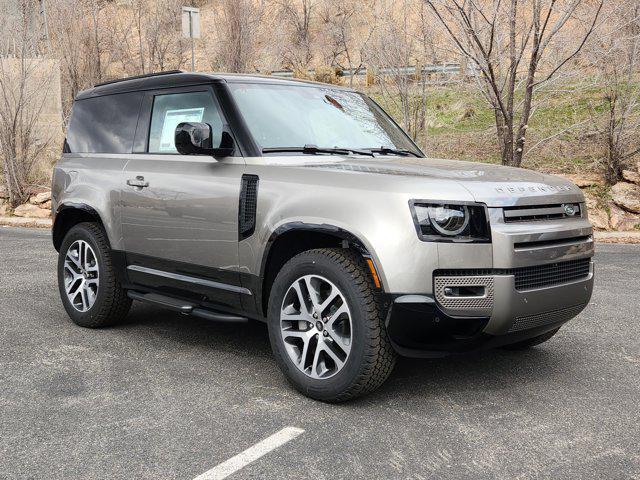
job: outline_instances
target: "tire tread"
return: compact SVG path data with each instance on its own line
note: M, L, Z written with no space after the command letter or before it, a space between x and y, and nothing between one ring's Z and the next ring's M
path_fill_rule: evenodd
M102 289L103 297L99 303L97 311L90 310L80 317L76 314L70 315L76 324L89 328L97 328L111 326L123 320L129 312L132 302L118 280L114 270L109 243L103 228L98 223L84 222L74 226L67 234L68 235L76 229L84 229L88 230L101 253L102 265L100 265L100 284L106 283ZM65 255L66 249L61 249L61 255ZM63 239L63 247L65 242Z
M395 366L396 354L388 338L385 325L385 318L386 306L383 297L376 289L369 270L365 264L361 255L351 250L340 248L321 248L301 252L284 265L283 270L292 263L296 263L322 255L346 272L359 294L359 300L363 305L367 322L363 322L366 332L363 337L368 344L365 348L366 354L358 376L346 390L331 398L321 398L325 401L338 403L346 401L366 394L380 387L388 377Z

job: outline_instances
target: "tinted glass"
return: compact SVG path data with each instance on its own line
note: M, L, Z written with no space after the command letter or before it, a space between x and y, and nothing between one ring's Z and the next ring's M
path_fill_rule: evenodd
M300 147L307 145L330 148L334 147L353 148L375 148L386 147L416 151L415 147L400 128L396 126L382 110L366 96L358 93L329 87L301 86L289 86L262 84L229 84L233 96L253 136L262 148L287 147Z
M215 106L211 93L207 92L191 92L177 94L159 95L154 98L149 138L149 145L148 152L153 153L177 153L174 142L176 126L182 122L201 122L208 123L212 128L212 144L215 148L220 144L222 132L222 120Z
M141 100L143 95L140 91L133 93L119 94L79 100L74 103L67 135L67 142L70 152L79 153L131 153Z

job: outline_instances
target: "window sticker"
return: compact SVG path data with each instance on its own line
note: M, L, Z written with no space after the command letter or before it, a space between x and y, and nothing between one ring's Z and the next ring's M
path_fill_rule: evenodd
M176 150L174 141L175 137L175 130L178 124L184 122L201 122L203 117L204 107L200 108L180 109L166 111L162 129L159 147L159 151L164 152L170 151L175 152Z

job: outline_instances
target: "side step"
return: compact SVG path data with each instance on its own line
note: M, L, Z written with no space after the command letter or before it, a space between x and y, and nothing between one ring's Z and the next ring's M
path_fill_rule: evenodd
M182 300L167 296L153 293L147 293L147 294L129 290L126 296L134 300L155 304L171 310L179 312L186 315L191 315L209 320L224 322L230 322L237 323L248 322L247 318L239 316L222 313L198 307L194 304Z

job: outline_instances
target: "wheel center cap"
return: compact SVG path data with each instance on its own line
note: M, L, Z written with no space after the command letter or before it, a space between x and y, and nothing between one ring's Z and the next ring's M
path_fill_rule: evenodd
M322 321L317 321L316 323L316 327L318 331L322 331L324 329L324 325Z

